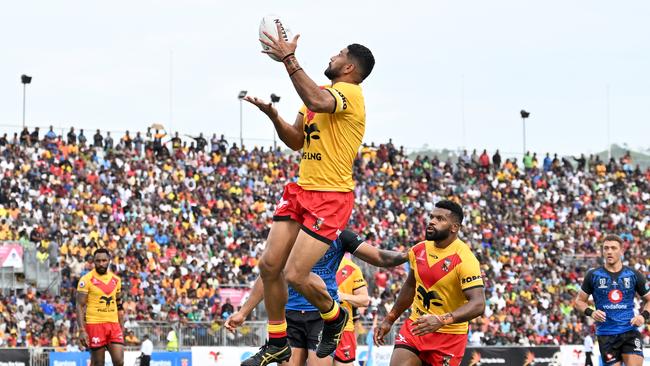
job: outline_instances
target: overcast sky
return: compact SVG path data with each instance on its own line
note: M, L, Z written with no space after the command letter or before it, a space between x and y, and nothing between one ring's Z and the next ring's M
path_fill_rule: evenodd
M5 1L0 9L0 125L14 125L22 122L22 73L34 76L27 90L27 125L48 125L135 131L157 122L185 134L222 133L236 139L239 134L239 89L266 98L273 92L281 96L280 113L292 121L301 103L282 65L259 53L258 24L265 13L279 14L294 32L302 34L296 55L306 71L318 84L327 83L323 73L329 58L351 42L366 44L376 56L376 68L363 85L367 111L366 141L384 142L391 136L396 143L408 147L485 148L513 152L522 151L522 123L518 112L523 108L532 112L527 124L528 149L540 152L576 153L603 150L608 142L607 126L609 105L610 141L650 149L650 1L524 1L358 1L336 2L292 1L25 1ZM243 105L245 138L272 139L272 125L253 106Z

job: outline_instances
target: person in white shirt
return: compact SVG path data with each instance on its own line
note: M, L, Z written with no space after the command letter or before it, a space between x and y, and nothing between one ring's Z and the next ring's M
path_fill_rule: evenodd
M141 357L140 366L148 366L150 365L151 357L153 350L153 344L148 335L144 334L143 341L141 345L141 353L142 353Z
M482 342L482 338L484 337L484 333L480 331L480 330L479 326L473 324L472 328L471 337L470 335L469 342L470 346L476 347L480 347Z
M593 350L594 343L592 337L588 334L587 334L584 339L585 364L585 366L593 366L592 360Z

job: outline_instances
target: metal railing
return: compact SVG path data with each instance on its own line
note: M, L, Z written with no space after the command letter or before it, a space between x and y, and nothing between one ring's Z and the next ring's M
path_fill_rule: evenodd
M10 295L15 292L18 286L18 282L16 278L16 270L12 267L7 267L5 268L0 268L0 295L5 296Z
M267 338L267 321L248 321L234 332L229 332L221 322L138 322L137 326L126 328L127 334L131 331L141 341L146 334L153 343L155 349L165 350L167 346L167 336L171 330L175 330L179 344L179 349L187 349L198 346L261 346ZM372 322L362 322L358 338L358 344L366 345L366 333L372 331ZM386 337L387 344L392 344L402 324L397 322Z

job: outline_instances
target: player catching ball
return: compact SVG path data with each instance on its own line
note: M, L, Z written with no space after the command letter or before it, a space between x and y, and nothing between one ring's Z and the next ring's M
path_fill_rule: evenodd
M242 362L242 366L261 366L286 361L292 356L287 337L287 324L285 316L285 306L287 302L287 282L317 308L324 323L320 341L316 351L317 357L326 358L336 350L349 316L330 295L323 280L311 271L314 266L328 250L331 244L346 227L354 204L353 163L365 133L365 104L360 84L372 71L375 61L370 49L358 44L351 44L331 58L325 74L332 82L329 86L319 87L300 66L296 57L297 35L291 42L266 34L270 41L261 40L268 48L267 52L282 61L295 88L304 103L293 124L286 123L272 105L257 98L246 97L247 101L255 105L271 119L281 140L293 150L302 150L298 182L286 184L281 200L277 204L266 246L259 263L260 274L264 287L264 300L269 319L268 327L269 341L257 354ZM278 34L282 33L278 23Z

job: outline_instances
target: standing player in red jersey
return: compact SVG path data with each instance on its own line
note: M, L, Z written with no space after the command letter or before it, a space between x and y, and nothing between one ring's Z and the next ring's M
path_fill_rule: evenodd
M242 366L264 366L270 363L286 361L290 358L291 352L287 339L285 308L287 301L287 282L320 311L324 324L316 355L322 359L335 352L349 315L329 294L323 281L318 275L311 273L311 269L327 251L340 232L346 227L354 204L353 162L362 141L365 130L365 104L360 84L370 73L374 65L374 57L369 49L359 44L351 44L331 58L325 74L332 82L329 86L319 87L299 65L295 53L298 35L290 43L267 34L271 41L263 41L270 49L264 52L274 55L283 62L297 92L304 103L293 124L286 123L272 105L257 98L246 97L247 101L255 105L271 119L281 140L294 151L302 150L298 183L288 183L274 214L274 220L259 265L260 273L264 286L264 299L269 318L268 329L269 341L257 354L242 362ZM278 34L282 33L278 24Z
M83 347L91 350L91 366L104 366L105 353L108 349L113 366L124 366L124 345L123 328L124 320L121 295L121 279L109 270L110 254L106 248L101 248L94 251L93 258L95 268L80 278L77 287L77 303L76 307L77 321L79 327L80 341Z
M395 304L380 326L375 330L374 339L376 344L382 345L384 336L389 332L393 324L410 305L412 314L402 327L395 341L395 347L390 362L390 366L410 366L431 365L458 366L462 360L467 342L468 321L481 315L485 309L485 300L484 287L479 262L471 251L470 247L457 237L462 224L463 216L462 207L451 201L441 201L436 204L426 231L426 240L409 249L409 261L411 268L407 279L399 294Z

